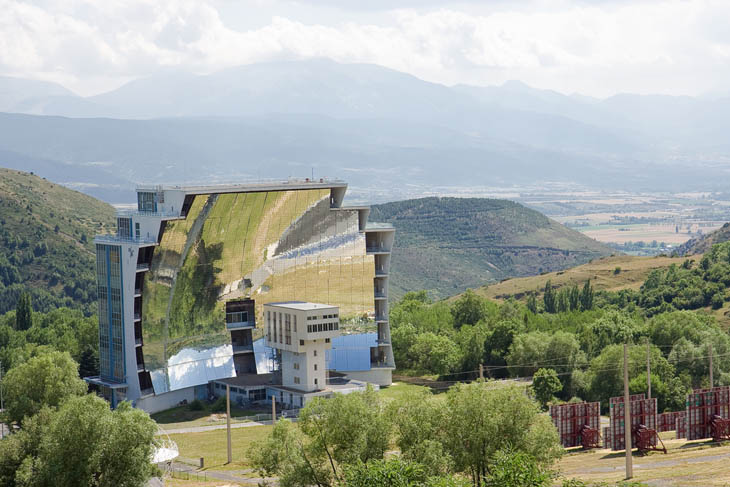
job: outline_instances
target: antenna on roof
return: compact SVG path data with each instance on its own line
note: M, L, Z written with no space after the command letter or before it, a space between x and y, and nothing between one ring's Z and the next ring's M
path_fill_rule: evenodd
M311 171L311 178L313 182L314 179L314 169L312 166Z

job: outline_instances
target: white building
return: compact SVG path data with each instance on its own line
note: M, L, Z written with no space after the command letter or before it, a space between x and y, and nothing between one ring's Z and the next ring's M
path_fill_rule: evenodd
M339 307L321 304L292 301L293 302L271 303L264 305L266 345L277 350L280 357L282 381L282 386L296 389L307 392L312 392L324 389L327 383L327 372L325 362L326 351L331 348L331 339L339 335Z

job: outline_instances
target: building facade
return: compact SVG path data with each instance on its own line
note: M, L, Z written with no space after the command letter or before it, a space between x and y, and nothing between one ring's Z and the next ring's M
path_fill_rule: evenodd
M100 376L86 379L98 385L113 405L126 398L149 412L168 408L187 398L206 397L210 382L260 372L254 356L253 340L265 333L264 304L305 300L335 306L341 324L371 324L378 334L370 349L370 361L360 370L347 370L348 377L389 386L394 365L388 320L388 275L394 232L392 226L368 223L368 207L346 207L342 205L347 186L343 181L323 180L293 180L236 185L138 188L138 210L118 213L117 234L96 237L99 306Z

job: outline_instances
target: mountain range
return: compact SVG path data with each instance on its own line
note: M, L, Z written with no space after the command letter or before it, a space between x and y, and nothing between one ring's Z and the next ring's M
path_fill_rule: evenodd
M202 75L173 71L133 81L107 93L83 98L56 84L0 77L0 154L0 165L38 171L53 178L59 171L63 183L113 202L131 199L133 183L242 179L314 175L341 176L357 188L382 190L381 200L393 200L446 186L499 187L530 184L576 183L600 188L661 191L719 188L726 173L730 147L724 133L730 117L730 98L621 95L600 99L531 88L517 81L490 87L440 85L376 65L338 63L324 59L254 64Z

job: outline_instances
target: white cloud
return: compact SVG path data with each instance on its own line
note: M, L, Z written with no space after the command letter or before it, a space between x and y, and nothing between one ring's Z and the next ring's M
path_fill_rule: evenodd
M637 2L535 1L526 9L524 3L498 2L488 9L446 2L424 1L424 8L379 11L362 16L356 12L328 14L327 7L319 7L320 21L296 19L300 10L290 8L292 15L282 14L292 4L267 0L247 1L259 22L250 28L234 28L237 19L222 18L221 0L107 0L100 2L89 0L30 2L0 0L0 74L55 80L85 93L109 87L135 77L149 75L163 67L177 67L201 73L242 64L282 58L329 57L338 61L376 63L437 82L452 83L493 84L516 78L536 86L601 95L622 91L673 93L696 93L725 86L730 77L730 34L723 23L730 13L730 4L713 0ZM247 10L238 8L235 15L245 15Z

